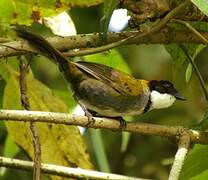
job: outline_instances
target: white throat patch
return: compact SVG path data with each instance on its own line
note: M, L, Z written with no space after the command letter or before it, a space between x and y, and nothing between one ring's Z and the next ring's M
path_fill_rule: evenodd
M166 108L170 106L175 102L176 98L172 95L164 93L165 94L160 93L157 91L153 90L151 93L151 100L152 104L151 105L150 110L153 109L157 109Z

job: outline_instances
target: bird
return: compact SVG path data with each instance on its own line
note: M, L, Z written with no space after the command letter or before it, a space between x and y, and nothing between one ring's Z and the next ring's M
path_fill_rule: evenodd
M19 26L12 27L16 32L17 36L27 41L43 55L47 57L57 64L65 79L69 82L74 98L83 110L88 118L88 126L95 122L93 116L112 118L120 122L120 128L122 129L126 128L126 122L123 118L123 116L133 116L142 114L154 109L168 108L168 107L172 106L176 99L179 100L186 100L176 89L170 81L164 80L151 80L137 79L132 76L117 69L99 63L82 61L75 62L64 57L62 53L54 47L43 37L24 28Z

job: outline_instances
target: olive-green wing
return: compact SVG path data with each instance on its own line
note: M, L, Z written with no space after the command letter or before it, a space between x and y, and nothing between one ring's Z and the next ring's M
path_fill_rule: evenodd
M91 75L95 78L99 80L100 80L113 88L118 92L123 95L133 95L131 90L134 85L134 90L136 90L138 85L137 80L133 77L121 71L117 70L113 68L102 64L91 62L87 62L79 61L81 62L76 62L77 67L83 70ZM139 95L138 91L137 92L135 95Z

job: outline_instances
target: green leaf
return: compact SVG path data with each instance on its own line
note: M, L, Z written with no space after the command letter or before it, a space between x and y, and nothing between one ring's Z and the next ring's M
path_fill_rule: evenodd
M208 145L195 145L193 149L190 152L186 158L182 171L181 170L180 180L186 180L190 178L200 174L206 170L208 169Z
M179 47L177 44L167 44L169 45L165 45L165 48L172 58L173 59L174 67L175 72L177 72L179 70L186 59L186 55L183 52ZM198 54L203 48L202 45L194 44L188 43L190 44L184 44L190 53L190 54L194 56L194 59ZM195 22L197 23L190 23L193 27L199 30L207 30L208 24L208 23L201 23ZM184 30L185 26L177 23L171 23L169 26L172 28L180 30ZM188 68L187 73L190 73L186 75L187 80L191 74L191 69L190 67L186 67Z
M208 179L208 170L206 170L204 171L198 175L195 176L189 179L190 180L203 180Z
M173 60L174 64L174 65L177 71L180 67L181 69L181 67L184 62L186 58L186 56L183 52L178 46L179 45L173 44L169 44L171 45L165 45L165 47L168 52L171 56ZM187 44L185 45L189 52L191 52L192 55L194 51L195 52L198 46L199 45L193 44Z
M191 77L193 68L191 64L189 63L186 70L186 76L185 74L186 80L186 82L190 82L189 81ZM195 61L196 56L203 50L204 50L204 48L208 47L202 44L200 44L201 45L197 45L199 46L197 47L195 52L194 53L193 58Z
M55 96L60 97L61 100L65 102L64 103L68 106L66 107L69 107L69 110L67 110L71 113L72 113L77 104L74 99L71 91L67 89L68 90L65 90L53 89L53 92Z
M9 62L5 61L1 61L0 64L0 74L1 78L5 80L6 81L9 79L12 73L15 73L13 69L10 65L10 62L13 61L13 62L17 59L12 57L8 58Z
M73 126L68 126L55 124L41 123L36 123L38 130L41 142L42 156L42 162L46 162L50 163L59 164L67 166L74 166L88 169L92 169L93 167L90 161L89 156L86 151L86 147L81 136L79 131L77 127ZM61 112L68 112L68 108L63 102L63 101L55 96L54 95L51 90L42 83L34 78L31 73L27 75L28 94L31 107L32 110L44 111ZM33 147L31 135L29 128L29 123L21 122L15 122L9 121L5 123L7 128L8 132L14 141L27 152L30 157L33 158ZM8 109L21 109L20 97L19 86L19 75L12 74L10 78L7 82L4 93L3 108Z
M204 131L208 129L208 110L206 110L204 114L203 119L197 124L191 127L194 129L200 130Z
M203 22L193 21L195 22L190 22L190 23L193 27L199 31L206 31L208 27L208 23L207 22Z
M191 0L192 2L193 3L206 15L208 16L208 1L206 0Z
M169 45L165 45L165 47L168 53L169 53L173 60L175 69L177 70L181 67L184 62L186 57L181 49L175 44L171 44Z
M99 170L103 172L108 172L109 174L110 170L109 164L108 162L105 149L101 133L100 129L90 129L90 132L89 130L91 137L92 141L93 149L94 150L97 161L98 162Z
M130 139L131 133L127 132L122 132L122 139L121 148L121 152L125 152L126 150Z
M193 71L192 65L189 63L186 70L185 77L187 84L189 82L192 74L192 69Z
M104 0L58 0L60 1L54 0L50 1L46 0L38 0L40 1L34 0L15 0L17 1L9 0L0 0L0 4L1 10L0 17L1 21L2 21L9 24L19 24L30 25L34 22L38 22L41 18L48 16L51 16L64 11L70 8L75 6L78 7L87 7L96 5L101 3Z
M114 10L117 6L118 5L118 1L112 0L104 0L103 12L104 14L100 22L101 26L101 31L103 34L103 39L106 40L107 40L107 37L106 37L108 29L109 24L112 14Z
M95 62L107 65L108 66L112 67L116 69L120 70L129 74L131 74L131 71L127 64L119 53L119 52L115 50L112 50L104 53L100 53L92 55L85 56L85 59L90 62Z
M19 148L14 142L10 136L11 135L7 135L7 136L4 149L4 153L3 153L5 157L9 157L13 158L19 151L20 150Z
M88 7L97 5L103 2L105 0L65 0L66 2L65 1L66 4L69 3L67 4L71 6L69 7Z

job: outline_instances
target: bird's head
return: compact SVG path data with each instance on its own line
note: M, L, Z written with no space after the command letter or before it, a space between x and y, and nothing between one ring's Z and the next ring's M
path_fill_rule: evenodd
M166 108L170 106L174 103L176 99L181 100L186 100L183 96L179 94L179 93L171 82L163 80L157 81L159 80L152 80L147 84L149 85L151 102L151 109L155 109Z

